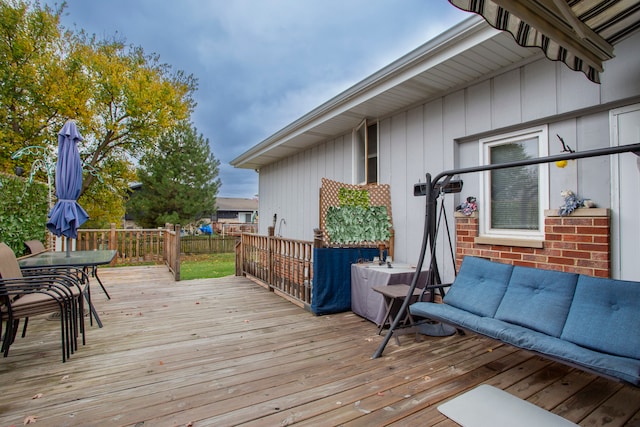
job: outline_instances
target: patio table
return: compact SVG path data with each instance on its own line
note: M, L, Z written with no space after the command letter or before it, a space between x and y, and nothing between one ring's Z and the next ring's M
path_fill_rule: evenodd
M415 272L415 267L408 264L398 263L392 263L392 269L385 264L381 266L376 263L357 263L351 265L351 308L353 312L373 322L379 327L385 319L386 309L384 298L380 293L373 290L373 286L381 286L399 284L410 284ZM428 270L423 270L420 275L419 282L421 288L426 281Z
M110 264L115 257L117 252L116 250L94 250L90 251L52 252L50 251L40 253L19 259L18 261L21 268L53 268L76 267L86 269L91 268L94 276L109 299L110 297L99 277L97 271L97 266ZM102 327L102 323L91 301L89 288L87 285L87 291L89 294L86 299L89 303L91 312L99 327Z

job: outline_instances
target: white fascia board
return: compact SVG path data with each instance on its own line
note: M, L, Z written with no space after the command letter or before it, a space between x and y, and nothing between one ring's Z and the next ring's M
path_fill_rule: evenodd
M444 32L428 42L348 89L290 124L231 161L230 164L235 167L246 167L249 163L253 164L252 160L265 154L272 149L312 129L325 121L344 113L357 106L465 51L497 35L501 32L489 26L482 17L475 15Z

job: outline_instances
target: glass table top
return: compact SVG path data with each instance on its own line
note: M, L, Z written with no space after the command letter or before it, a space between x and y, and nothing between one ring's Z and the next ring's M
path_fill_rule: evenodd
M68 254L66 251L58 252L44 252L31 256L20 259L19 264L21 268L38 267L50 267L73 266L79 267L88 266L93 266L109 264L114 258L117 252L116 250L96 250L92 251L72 251Z

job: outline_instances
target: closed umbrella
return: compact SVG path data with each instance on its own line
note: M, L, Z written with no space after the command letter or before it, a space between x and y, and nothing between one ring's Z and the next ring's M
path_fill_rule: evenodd
M67 121L58 134L58 154L55 177L55 185L57 200L50 212L46 226L56 236L64 235L68 238L77 238L77 230L88 218L88 214L77 202L82 186L82 165L78 149L77 142L83 140L74 121ZM67 244L67 254L71 245Z

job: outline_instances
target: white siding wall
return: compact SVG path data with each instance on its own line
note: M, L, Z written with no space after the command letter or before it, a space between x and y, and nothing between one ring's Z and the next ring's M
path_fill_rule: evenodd
M259 179L260 209L259 234L267 234L267 228L273 224L273 215L277 214L275 233L288 238L307 240L313 240L313 229L319 226L319 191L322 176L344 182L351 182L352 176L351 151L351 135L345 135L261 169Z
M381 120L379 127L379 178L381 183L390 183L392 192L392 209L396 240L396 259L414 263L418 258L424 219L424 199L413 197L413 184L424 180L425 173L437 174L447 169L478 165L478 140L485 136L543 124L549 125L549 154L559 154L561 147L555 134L560 134L573 149L584 150L609 146L608 112L611 108L640 101L640 59L634 48L640 41L640 33L616 46L617 58L606 63L601 85L592 84L584 76L570 70L564 65L543 59L509 71L406 111ZM266 234L274 213L287 221L280 229L284 237L313 240L313 229L319 225L319 189L322 177L352 183L352 139L349 133L260 170L260 233ZM552 208L561 205L560 190L568 188L594 200L602 207L610 207L609 158L603 157L570 162L566 169L550 168L550 204ZM462 194L448 198L448 213L468 195L478 195L478 180L476 174L463 175L464 187ZM440 255L445 257L448 250L441 249Z

